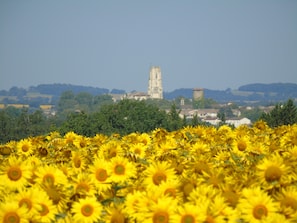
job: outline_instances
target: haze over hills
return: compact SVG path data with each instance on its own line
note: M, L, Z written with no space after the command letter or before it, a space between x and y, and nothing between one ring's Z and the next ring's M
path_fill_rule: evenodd
M277 83L267 84L255 83L241 86L235 90L230 89L222 90L216 90L204 89L204 98L210 98L220 103L233 102L240 104L259 103L261 104L274 103L285 101L289 99L297 100L297 84L291 83ZM37 100L44 104L54 104L59 98L62 93L66 91L71 91L76 94L80 92L86 92L93 95L110 94L124 94L129 93L124 90L116 89L109 90L105 88L84 86L67 84L41 84L37 86L32 86L28 89L13 87L8 90L0 90L0 103L28 103L28 101ZM192 98L192 88L181 88L170 92L164 92L164 99L171 100L179 97Z

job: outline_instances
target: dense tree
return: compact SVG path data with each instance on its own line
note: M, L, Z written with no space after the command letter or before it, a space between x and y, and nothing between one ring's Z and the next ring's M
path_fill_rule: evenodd
M32 136L36 136L45 134L51 131L51 120L47 119L41 110L30 111L26 108L22 109L18 109L10 107L7 108L0 111L0 142L3 143L7 142L11 140L17 140L28 137Z
M251 120L251 122L255 122L259 119L263 112L260 108L256 107L258 108L254 108L249 110L245 109L246 110L241 110L241 117L245 117Z
M271 127L276 127L278 126L292 124L297 123L297 109L295 105L294 104L292 99L289 99L286 103L282 104L280 103L276 104L274 108L268 113L263 113L260 117L260 119L264 121Z
M170 131L178 130L179 129L183 126L185 125L184 121L180 116L180 114L181 110L177 110L177 108L176 104L172 104L171 108L167 116L167 120L165 128Z
M153 105L148 104L144 101L140 101L132 100L125 99L117 103L104 105L101 107L99 111L91 114L80 113L76 114L72 114L68 116L66 121L63 124L61 128L61 132L65 133L69 131L73 131L79 134L82 134L90 136L99 133L101 133L109 135L115 133L123 135L128 134L134 132L148 132L156 128L163 127L164 128L175 124L168 125L167 122L168 120L165 111L161 110L157 107ZM179 126L181 126L179 122ZM179 120L180 123L180 117Z
M93 132L92 131L91 124L90 115L87 114L83 112L79 112L75 113L72 113L68 114L68 116L66 120L59 129L62 135L70 131L73 131L78 134L87 136L91 136L97 134Z

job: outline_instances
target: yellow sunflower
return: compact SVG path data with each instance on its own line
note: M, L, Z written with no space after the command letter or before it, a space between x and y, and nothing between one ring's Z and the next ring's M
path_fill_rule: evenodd
M163 157L169 154L177 154L177 152L176 150L178 146L176 142L175 138L172 137L174 136L169 134L164 137L166 138L154 146L155 152L155 156L158 157Z
M210 185L209 185L202 184L198 186L191 191L188 197L189 202L190 202L193 204L199 203L198 201L201 199L207 198L212 199L219 193L219 190Z
M80 136L72 131L71 131L67 133L66 133L64 137L65 143L69 145L72 145L74 143L75 139L79 137Z
M195 205L190 203L185 203L181 205L180 204L177 208L177 210L175 213L172 217L173 222L180 223L198 223L202 222L206 219L207 215L206 216L206 211L199 208L199 205Z
M101 204L97 201L95 197L86 197L88 198L81 199L77 202L74 202L72 206L71 212L73 213L73 218L74 222L81 223L81 222L86 223L92 223L97 222L100 220L103 208Z
M165 161L161 162L157 161L151 163L144 172L145 179L144 180L144 185L151 186L157 186L161 184L163 181L167 182L165 181L177 180L177 175L176 175L174 170L168 162Z
M55 222L55 218L58 213L58 209L57 208L53 203L52 201L48 196L45 191L41 190L38 190L37 197L37 204L39 205L38 214L36 217L38 220L37 222L48 223Z
M34 153L35 147L33 143L32 145L31 139L27 138L29 139L24 139L20 140L17 144L17 153L20 155L27 157Z
M238 211L239 209L240 215L241 217L244 221L253 223L262 222L272 222L275 213L278 212L278 206L276 202L274 202L272 198L264 191L259 188L261 187L256 187L254 188L245 188L243 189L241 199L240 197L237 207Z
M146 154L146 152L147 146L142 143L138 143L134 144L131 144L131 146L129 146L129 151L131 154L132 155L136 157L136 158L140 158L141 159L145 158Z
M152 202L151 204L143 215L143 220L142 218L140 222L147 223L152 223L150 222L157 223L167 223L172 222L173 218L177 205L176 201L173 199L169 197L160 197L156 202Z
M290 174L290 167L286 165L285 164L282 157L278 154L273 154L272 156L268 156L263 159L256 167L256 174L258 177L259 183L265 187L265 188L270 189L274 187L279 187L283 185L288 185L291 181L293 176L291 175Z
M19 158L13 157L15 156L10 156L8 159L7 163L5 162L3 166L2 164L1 170L0 181L0 185L4 185L2 186L12 190L16 189L20 190L29 185L29 180L31 177L32 173L30 165L25 161Z
M182 193L179 189L181 184L180 181L174 180L170 180L172 181L166 181L162 182L159 186L157 186L156 190L158 190L158 193L162 194L163 196L167 196L171 197L177 201L182 202L183 198L183 194Z
M98 155L99 157L103 157L108 160L119 155L124 155L124 151L122 147L122 142L120 140L116 139L111 139L113 140L108 141L100 146L100 150L98 151Z
M90 138L89 138L85 136L78 135L74 140L73 143L76 147L77 148L81 150L82 149L88 148L87 147L89 144L90 146Z
M296 221L297 219L297 188L294 186L288 186L290 187L282 188L281 187L280 192L276 193L275 196L276 200L278 201L280 205L281 213L291 219Z
M14 196L13 200L17 201L20 208L21 207L25 207L27 210L28 215L29 215L31 220L34 220L36 215L37 213L38 215L38 210L39 206L37 202L38 202L38 200L37 198L39 194L38 195L38 190L35 189L35 187L30 187L30 188L20 191Z
M7 223L29 223L29 219L30 219L27 212L29 210L24 206L19 207L19 206L18 202L14 201L10 201L5 203L0 203L0 222Z
M247 135L243 136L235 138L234 139L234 140L232 144L232 152L233 152L241 156L244 156L245 153L249 151L251 145L249 136Z
M45 184L47 185L41 185L41 189L47 194L49 198L57 208L58 210L58 211L62 212L66 210L67 208L67 204L69 201L69 199L71 192L66 186L62 185L51 185Z
M297 124L295 124L291 126L286 126L286 133L282 136L280 142L281 140L281 145L282 147L291 148L295 146L297 146Z
M142 191L137 191L137 190L135 191L127 194L127 195L124 202L125 202L124 205L125 205L124 212L132 219L136 221L141 215L140 210L143 206L142 203L145 198L145 193Z
M86 173L80 173L75 177L72 178L73 182L74 194L90 196L95 194L96 190L95 191L95 187L90 175Z
M265 121L261 120L257 121L253 124L253 129L257 131L255 132L264 132L268 130L269 128L269 127Z
M105 208L106 214L104 214L103 221L104 222L120 223L124 223L128 222L128 218L123 211L123 205L115 205L111 204L110 206L106 207Z
M77 172L85 171L86 169L87 162L84 154L82 151L71 151L72 155L71 160L71 165L74 171Z
M41 166L36 170L35 175L36 175L35 182L40 185L50 186L61 185L67 185L68 181L66 175L58 168L54 165L43 165L45 166Z
M123 157L118 156L113 158L112 158L108 166L108 172L110 176L110 180L113 182L118 183L122 183L129 179L133 177L136 177L136 166L135 168L134 163L131 162L127 159Z
M110 189L111 189L111 183L110 178L108 174L108 163L105 159L101 158L96 158L94 161L92 166L90 166L89 171L90 178L94 184L96 189L100 193L104 192Z

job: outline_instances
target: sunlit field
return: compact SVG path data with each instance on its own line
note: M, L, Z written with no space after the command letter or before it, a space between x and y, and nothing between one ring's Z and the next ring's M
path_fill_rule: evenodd
M0 147L0 163L1 167L0 184L0 221L13 223L74 222L99 223L103 222L122 223L126 222L153 223L179 222L183 223L206 222L297 222L297 125L269 128L263 121L259 121L251 127L243 126L233 129L227 126L215 127L198 126L185 128L172 132L161 129L146 133L134 133L122 136L116 134L109 136L98 134L93 137L86 137L70 132L63 136L56 132L43 136L27 138L19 141L12 141Z

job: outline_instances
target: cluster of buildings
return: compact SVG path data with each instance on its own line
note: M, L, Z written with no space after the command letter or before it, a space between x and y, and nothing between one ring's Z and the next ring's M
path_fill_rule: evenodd
M125 95L121 95L120 98L114 98L115 101L119 99L123 99L123 98L139 100L156 99L163 99L163 94L162 79L161 68L158 66L152 66L149 74L148 89L147 93L143 92L132 92ZM185 117L188 119L192 119L195 115L201 120L209 123L214 125L218 125L221 121L218 116L219 109L199 109L183 108L184 102L182 98L180 104L182 108L180 114L181 118ZM227 117L225 122L236 127L242 125L251 125L251 120L247 118L240 118L240 110L233 110L234 117L230 118ZM193 88L193 96L192 100L200 100L204 98L204 92L203 88Z
M149 73L148 88L147 92L133 92L125 94L111 94L113 101L118 101L124 99L144 100L151 99L163 99L163 92L162 79L161 68L158 66L152 66ZM192 119L196 116L201 120L209 123L215 125L219 124L221 121L218 117L219 109L198 109L188 108L185 104L183 97L180 102L181 108L180 116L188 119ZM233 125L236 127L240 125L251 125L251 120L244 118L240 118L240 111L234 111L233 113L235 118L227 118L226 123ZM203 88L194 88L192 100L197 100L198 101L204 98L204 92ZM47 115L55 115L55 110L53 109L53 105L40 105L40 109ZM28 108L30 105L18 104L10 104L8 105L0 104L0 109L10 106L18 108Z

